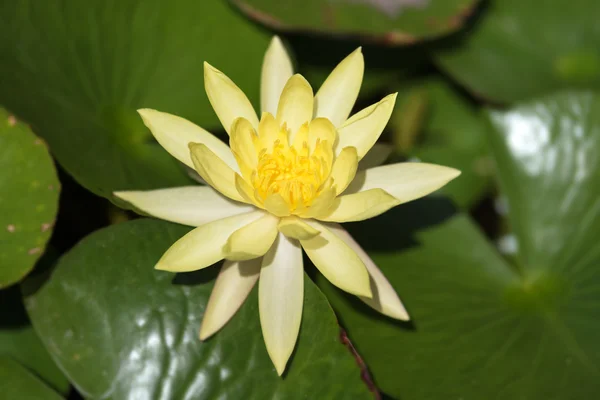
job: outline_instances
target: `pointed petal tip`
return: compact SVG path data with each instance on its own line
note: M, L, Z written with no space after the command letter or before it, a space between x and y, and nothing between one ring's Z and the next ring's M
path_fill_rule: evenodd
M162 265L159 261L154 267L155 270L164 271L169 271L170 269L166 266L163 263Z
M272 46L274 45L283 46L281 39L278 35L273 35L273 36L270 43L271 47Z
M191 151L192 150L195 148L202 148L206 147L203 143L190 142L188 143L188 147Z
M387 312L384 312L384 315L397 320L403 321L407 321L411 320L411 319L407 311L399 299L394 304L388 304Z
M395 313L393 317L396 319L403 321L410 321L411 319L410 315L408 314L406 310L401 311L403 312L399 312Z
M277 372L278 376L282 376L285 370L286 365L285 361L283 364L280 364L278 365L274 363L275 368Z
M356 295L364 297L371 299L373 298L373 294L370 285L370 283L369 282L365 288L363 284L363 287L357 289Z
M459 170L454 168L448 167L451 171L451 180L456 178L459 177L462 173L463 172Z
M201 341L205 341L212 335L207 332L204 332L203 328L205 327L202 324L199 334L199 340Z
M214 77L218 76L218 74L222 74L222 72L221 71L205 61L203 65L204 69L204 77L205 81L209 80Z
M198 336L200 341L205 341L212 337L218 330L219 329L214 329L214 327L209 326L205 324L205 321L202 321Z
M306 85L312 88L310 85L310 84L302 74L298 73L296 73L289 79L288 84L294 83L295 84L301 84Z
M395 102L397 98L398 92L394 92L384 97L385 98L381 101L391 101L395 103Z

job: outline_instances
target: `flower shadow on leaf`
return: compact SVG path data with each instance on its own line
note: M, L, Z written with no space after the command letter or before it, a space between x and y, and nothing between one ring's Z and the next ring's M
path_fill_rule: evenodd
M211 282L215 280L218 275L222 261L219 262L209 267L202 269L194 271L188 272L177 273L173 279L172 284L176 285L189 286L193 286L206 284Z
M443 223L456 214L456 208L449 200L443 197L431 196L399 206L389 211L384 215L358 223L350 223L344 225L357 242L372 256L383 255L390 253L403 252L420 245L417 236L419 232ZM356 312L367 315L378 322L398 327L402 329L414 331L418 331L418 321L401 321L392 319L375 312L368 306L356 297L340 291L345 300ZM326 279L318 277L318 282L321 287ZM344 325L343 316L337 315L342 325Z

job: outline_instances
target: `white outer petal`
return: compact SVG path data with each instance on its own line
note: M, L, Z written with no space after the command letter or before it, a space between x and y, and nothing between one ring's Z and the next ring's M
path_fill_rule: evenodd
M372 298L361 296L357 296L365 303L377 311L387 316L401 320L409 320L410 318L405 308L393 287L369 256L367 254L345 229L338 224L330 224L330 229L345 242L348 246L352 248L361 259L369 272L371 288L373 296Z
M138 112L142 118L144 123L149 129L162 147L166 150L174 157L189 167L194 168L191 158L188 146L189 142L200 143L205 145L231 167L235 172L239 171L236 161L228 145L204 129L185 119L174 115L150 109L140 109Z
M225 261L217 278L209 299L203 318L199 336L201 340L204 340L212 335L222 328L235 314L247 297L256 283L259 277L262 260L260 258L251 260L238 262Z
M220 219L253 211L255 207L227 199L210 187L194 186L183 187L145 191L130 191L114 192L115 196L126 201L145 213L160 219L196 227Z
M372 189L382 189L397 199L400 204L408 202L425 196L437 190L453 179L460 175L460 171L453 168L433 164L408 162L387 165L369 169L358 172L353 181L346 190L345 194L349 194L366 191Z
M295 346L299 332L303 306L304 282L304 277L302 253L299 243L295 240L286 238L283 234L279 234L275 243L269 252L264 256L261 271L259 285L259 310L262 331L268 353L279 375L283 373Z

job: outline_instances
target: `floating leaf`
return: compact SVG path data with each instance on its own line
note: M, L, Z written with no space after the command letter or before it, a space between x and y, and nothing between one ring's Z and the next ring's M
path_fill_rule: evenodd
M44 142L33 134L28 127L0 107L0 288L8 286L22 279L32 268L43 252L52 232L57 211L60 186L53 163Z
M220 126L204 92L202 66L204 61L208 61L228 74L256 103L258 99L260 68L269 37L221 0L176 0L169 2L158 0L139 0L117 1L93 0L83 2L74 0L40 2L33 5L26 0L0 2L0 88L0 101L32 124L38 134L47 140L58 161L80 184L97 194L110 198L114 190L147 189L182 185L190 182L181 166L156 143L135 110L148 107L179 115L210 129Z
M0 356L0 382L2 382L2 396L6 399L48 400L60 400L63 398L46 385L20 364L10 358L4 356Z
M10 288L0 291L0 341L0 357L9 357L18 362L61 393L66 393L69 388L69 382L53 361L29 322L22 303L21 293L17 285Z
M466 33L458 42L450 41L434 53L439 65L476 95L500 102L513 102L552 92L558 89L577 87L587 88L592 87L600 88L600 31L596 29L600 7L600 3L594 0L501 0L490 2L471 32Z
M491 113L495 128L491 145L502 189L509 203L509 215L518 244L517 263L511 264L502 258L467 217L462 215L436 217L444 209L429 199L397 208L396 213L361 225L360 230L352 229L359 241L372 250L373 258L404 300L413 320L408 324L399 323L368 313L365 307L343 295L324 281L320 282L373 374L377 384L384 392L408 400L439 398L489 399L593 399L600 389L600 346L597 340L600 323L597 298L600 294L600 171L598 150L600 143L600 97L584 93L566 93L519 106L511 111Z
M324 2L320 0L301 0L289 1L267 0L232 0L243 12L251 18L272 28L290 31L314 31L328 34L365 36L373 40L393 45L411 44L417 41L450 33L460 28L477 4L477 0L448 0L444 1L418 0L340 0Z
M236 315L223 330L204 343L198 339L199 328L212 286L211 280L217 272L216 268L178 275L153 269L154 264L173 242L187 232L189 228L154 220L135 220L110 227L92 234L61 259L47 284L26 299L26 305L33 323L51 354L85 398L188 398L255 399L278 398L371 398L370 394L362 379L355 359L340 341L337 322L325 298L308 278L305 283L304 315L298 344L284 378L278 377L267 354L260 329L256 288Z

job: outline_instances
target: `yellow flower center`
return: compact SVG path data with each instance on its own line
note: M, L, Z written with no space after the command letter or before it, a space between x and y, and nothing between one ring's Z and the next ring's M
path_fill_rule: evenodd
M264 113L256 131L246 119L240 118L233 124L230 140L231 149L237 161L241 174L236 179L236 187L247 201L278 216L287 216L291 214L308 217L315 211L322 210L331 205L335 197L335 189L332 168L335 157L333 147L337 133L332 123L324 118L318 118L303 124L293 132L269 113Z
M329 176L330 167L321 153L323 152L322 147L327 146L326 142L317 141L314 151L310 151L307 141L301 141L299 148L288 146L287 141L276 140L271 151L263 148L258 155L258 163L256 169L252 175L252 183L259 198L264 202L268 196L276 193L281 195L292 211L300 208L309 207L322 190L323 184Z

